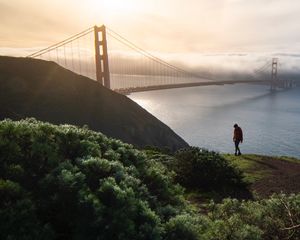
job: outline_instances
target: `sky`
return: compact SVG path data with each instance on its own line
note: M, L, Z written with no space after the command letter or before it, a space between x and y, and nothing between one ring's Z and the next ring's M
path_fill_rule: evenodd
M104 24L148 51L164 53L172 55L181 54L186 57L190 55L220 54L221 57L235 53L272 54L280 54L295 59L300 58L300 33L299 29L300 15L300 0L294 0L38 0L0 0L0 54L13 55L26 55L23 49L45 47L62 40L91 26Z

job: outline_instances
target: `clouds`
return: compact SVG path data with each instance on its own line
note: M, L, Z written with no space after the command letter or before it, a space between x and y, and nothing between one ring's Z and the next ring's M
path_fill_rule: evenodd
M122 21L122 25L126 25L126 28L121 29L134 41L142 42L147 49L151 49L151 46L157 46L158 50L165 51L186 51L190 52L197 51L201 52L220 51L299 51L300 35L298 29L300 6L300 2L293 0L267 0L263 1L259 0L216 0L212 1L206 0L193 0L185 1L179 0L171 1L165 0L158 8L150 13L142 13L138 16L130 16ZM114 22L115 27L118 28L118 23Z
M240 0L232 2L228 6L226 18L227 26L228 30L237 41L231 41L234 42L238 42L241 44L252 46L265 45L271 45L274 47L282 45L289 45L292 43L299 42L300 38L300 35L297 30L300 17L299 18L300 2L295 0L290 0L286 1L280 0L271 0L257 1L259 0L245 1Z
M272 51L300 51L300 33L298 29L300 6L300 1L296 0L176 0L145 0L141 1L135 0L124 0L135 6L135 11L120 14L121 6L116 13L113 7L106 9L100 4L105 0L88 0L84 1L76 0L45 0L41 1L29 0L24 1L16 0L0 0L0 14L1 18L0 25L1 30L0 41L0 47L32 47L51 44L95 24L106 24L118 32L149 51L168 52L197 52L201 53L210 52L231 52L256 51L261 52Z
M31 47L50 44L56 41L58 41L70 35L82 30L82 26L78 27L78 23L70 17L74 11L70 8L66 10L64 5L60 6L54 1L40 1L28 0L24 1L10 0L11 1L1 0L0 3L0 14L1 18L0 25L1 32L0 39L0 47Z

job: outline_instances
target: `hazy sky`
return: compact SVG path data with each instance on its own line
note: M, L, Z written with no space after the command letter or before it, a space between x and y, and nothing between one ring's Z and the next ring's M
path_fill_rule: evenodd
M0 48L24 48L47 46L96 24L100 25L104 24L146 49L150 51L158 51L170 53L200 53L223 52L295 52L300 51L300 0L294 0L38 0L0 0Z

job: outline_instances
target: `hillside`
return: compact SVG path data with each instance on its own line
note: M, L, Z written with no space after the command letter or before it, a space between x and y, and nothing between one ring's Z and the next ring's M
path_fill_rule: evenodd
M231 197L241 199L258 199L268 198L275 194L300 194L300 159L283 156L269 156L250 154L235 156L232 154L220 154L216 152L196 147L188 147L190 148L180 150L171 156L152 150L145 151L148 156L162 163L177 174L175 178L186 190L186 196L189 200L197 205L203 206L213 199L218 202L222 201L226 197Z
M81 126L86 125L92 130L99 131L111 137L120 139L139 147L143 147L147 145L152 145L162 148L166 147L174 150L188 146L186 142L172 131L171 129L127 97L116 93L103 87L95 81L67 70L54 63L35 59L6 57L0 57L0 119L9 118L16 120L28 117L33 117L40 120L58 124L67 123Z
M102 240L106 239L127 240L176 240L180 239L191 240L261 240L300 239L300 194L285 195L281 194L265 199L242 201L229 198L225 199L219 204L212 202L200 209L185 199L184 188L177 184L176 176L167 166L167 160L172 160L172 156L161 155L155 159L129 145L117 140L108 138L103 134L86 129L68 125L57 126L32 119L17 121L0 121L0 239L6 240L17 239L45 239L50 240L67 239ZM180 150L175 156L179 169L185 170L186 164L192 160L197 166L185 172L185 176L199 176L199 181L189 182L193 184L200 184L206 174L212 184L217 176L218 185L209 185L218 191L224 187L228 188L228 180L232 183L231 187L239 186L236 169L230 166L222 156L217 153L193 147Z
M288 157L283 157L265 156L250 154L239 156L237 157L229 154L225 154L224 157L235 165L241 170L245 173L245 179L250 183L250 187L252 191L256 193L260 197L268 197L275 193L280 193L282 192L286 194L296 193L300 193L300 160Z

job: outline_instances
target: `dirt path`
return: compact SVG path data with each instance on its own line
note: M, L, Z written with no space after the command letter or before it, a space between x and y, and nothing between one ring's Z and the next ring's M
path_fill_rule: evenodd
M261 160L253 160L260 166L261 170L265 170L269 172L266 176L258 180L252 184L251 189L257 192L259 196L264 197L272 195L274 193L281 193L279 192L288 193L300 193L300 163L293 162L284 160L275 159L271 157L262 157Z

